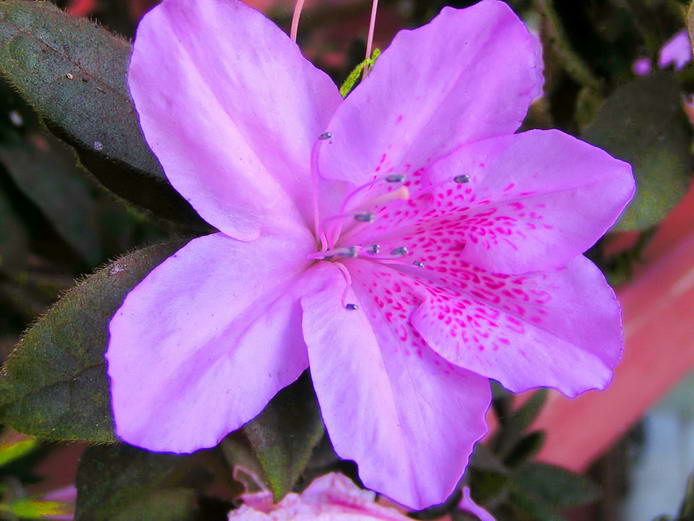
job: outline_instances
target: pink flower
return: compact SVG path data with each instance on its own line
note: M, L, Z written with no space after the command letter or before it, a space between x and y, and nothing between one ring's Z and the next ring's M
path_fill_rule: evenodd
M229 513L229 521L400 521L411 521L411 518L404 516L396 510L375 503L375 496L372 492L361 490L343 475L334 473L318 477L302 494L290 493L277 505L272 504L271 494L267 493L250 494L244 497L245 504Z
M444 501L462 475L475 442L486 433L485 412L490 402L490 377L515 392L548 385L570 396L606 386L623 349L619 303L598 269L581 255L612 225L635 191L630 166L558 130L514 134L543 85L540 45L503 1L485 0L463 11L447 8L427 26L398 34L365 82L343 101L331 79L304 59L298 47L268 19L237 0L163 0L139 24L128 80L145 135L172 184L219 233L194 239L133 288L112 320L107 354L117 435L128 443L156 451L187 452L212 445L256 416L273 396L309 368L329 436L340 456L357 461L363 483L410 507L421 508Z
M632 65L632 71L635 75L640 76L647 76L651 74L652 70L652 63L649 57L641 57L634 61Z
M680 70L686 66L692 59L692 46L686 29L679 32L666 42L660 50L658 60L658 65L661 69L673 65L676 70Z

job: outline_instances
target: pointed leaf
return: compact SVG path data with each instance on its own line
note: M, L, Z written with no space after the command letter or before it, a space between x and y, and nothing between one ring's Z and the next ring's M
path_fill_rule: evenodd
M0 443L0 467L1 467L21 458L34 450L38 445L38 441L33 438L23 438L16 441L8 443Z
M98 263L101 257L101 248L96 226L96 210L93 198L78 171L71 153L56 139L48 133L33 132L23 141L7 142L0 144L0 159L17 186L32 200L67 243L90 265Z
M71 290L28 330L8 359L0 375L0 422L25 433L56 440L114 441L108 386L104 357L107 343L109 322L129 290L163 260L181 247L182 242L174 242L150 247L128 254L95 273Z
M305 468L314 449L323 435L323 425L315 396L307 377L303 377L295 384L280 392L256 419L243 428L255 455L261 466L265 478L276 500L280 499L290 491Z
M126 85L126 74L130 51L129 43L87 20L68 15L49 2L37 1L7 0L0 3L0 73L39 114L51 129L76 148L82 162L103 184L125 199L168 219L200 226L200 219L184 199L167 183L160 165L144 141Z
M690 179L689 133L682 106L680 87L670 72L659 72L649 77L637 79L616 89L603 105L592 124L587 128L583 136L589 142L604 149L616 157L630 163L637 179L637 195L616 225L614 230L638 230L647 228L659 223L686 193Z

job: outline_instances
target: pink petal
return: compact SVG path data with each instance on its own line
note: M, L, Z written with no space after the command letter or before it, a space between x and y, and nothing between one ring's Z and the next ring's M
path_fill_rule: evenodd
M308 233L302 237L262 237L248 244L217 234L195 239L149 274L127 297L111 322L107 356L117 435L128 443L155 451L186 452L216 445L220 439L254 417L275 393L296 379L307 366L307 356L301 330L299 296L310 287L313 277L305 258L314 245Z
M658 64L659 68L665 68L673 65L676 70L680 70L686 66L692 59L692 46L686 29L679 32L664 44L659 53Z
M612 376L612 371L621 358L623 339L620 306L612 290L597 267L584 257L578 257L565 268L557 271L513 276L494 274L455 262L448 273L421 270L416 282L428 288L427 299L411 318L416 329L439 354L454 364L497 381L515 393L541 386L552 387L571 397L591 389L605 389Z
M394 202L376 212L376 221L359 234L356 242L360 244L380 243L384 251L403 246L407 248L412 259L445 271L447 263L454 259L497 272L520 273L558 268L585 251L614 223L634 193L634 180L629 164L613 158L599 149L558 131L532 131L491 139L469 145L441 160L412 180L410 200ZM457 183L454 179L463 174L469 182Z
M463 487L463 496L460 503L459 508L464 511L474 514L480 521L496 521L494 517L487 511L481 507L472 499L469 487Z
M633 62L632 67L632 71L635 75L640 76L647 76L651 74L652 70L652 63L650 58L646 57L641 57Z
M432 168L431 177L440 181L448 180L448 186L457 185L449 181L461 173L468 175L471 182L459 186L462 197L458 204L473 207L468 212L477 228L469 231L462 259L480 267L506 273L520 273L560 267L589 248L612 226L635 193L635 181L629 164L612 157L602 150L556 130L542 131L538 130L476 143L443 160ZM478 241L471 240L476 234Z
M366 485L412 508L423 508L443 501L452 491L463 472L474 444L486 431L484 416L490 400L489 386L486 380L450 364L431 351L408 322L390 322L370 292L373 285L390 284L393 270L360 260L346 262L354 278L353 286L342 300L345 283L340 272L327 264L320 269L333 271L332 278L323 290L302 298L304 335L308 346L312 377L329 435L336 450L341 457L355 460L359 466L360 477ZM404 314L412 310L415 300L403 301ZM344 301L359 304L360 310L346 310Z
M328 178L346 180L358 185L367 182L374 171L403 174L417 170L465 143L514 132L523 120L531 102L541 94L543 84L541 49L539 42L505 3L494 0L484 0L471 7L458 10L446 7L430 24L412 31L401 31L380 58L367 80L356 89L339 108L328 127L333 134L332 142L322 145L320 164L322 175Z
M303 58L297 46L277 27L261 14L237 0L165 0L146 15L139 25L129 72L129 85L146 139L161 162L169 180L206 220L228 235L243 240L256 238L262 225L272 225L278 217L306 221L309 217L309 191L305 189L309 179L311 148L341 100L330 78Z

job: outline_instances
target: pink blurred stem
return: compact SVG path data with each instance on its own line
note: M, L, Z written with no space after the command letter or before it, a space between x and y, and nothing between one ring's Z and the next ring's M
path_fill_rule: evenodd
M304 0L297 0L293 14L291 25L290 36L292 41L296 42L297 38L298 28L302 10L304 5Z

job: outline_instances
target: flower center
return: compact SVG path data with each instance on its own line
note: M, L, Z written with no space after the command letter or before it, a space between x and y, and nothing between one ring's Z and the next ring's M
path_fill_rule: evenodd
M348 269L342 261L358 258L384 264L423 268L425 264L420 260L409 261L405 257L412 257L414 252L409 251L407 246L395 244L389 239L387 248L374 241L375 232L365 233L368 227L379 220L379 215L386 217L388 204L406 200L411 205L416 205L419 199L428 200L425 195L420 194L418 199L410 201L411 196L406 175L393 173L381 174L375 172L371 180L346 194L335 215L321 219L318 200L320 173L318 169L318 153L322 143L330 140L334 135L330 132L325 132L318 137L312 152L312 190L314 213L314 230L320 246L318 250L308 256L309 260L332 262L345 276L346 286L342 304L348 310L359 309L356 304L346 302L346 296L351 287L351 277ZM453 178L453 182L459 185L470 183L470 176L462 174Z

